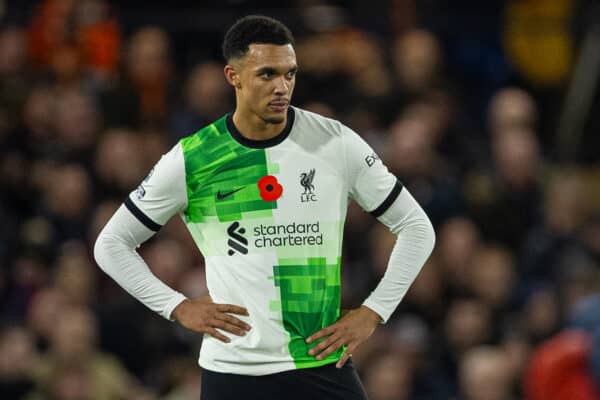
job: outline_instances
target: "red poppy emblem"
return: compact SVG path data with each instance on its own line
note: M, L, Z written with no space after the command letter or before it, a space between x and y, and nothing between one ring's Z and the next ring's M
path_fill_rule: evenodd
M269 175L262 177L257 184L259 189L261 198L265 201L270 202L275 201L282 195L283 189L282 185L278 183L277 178Z

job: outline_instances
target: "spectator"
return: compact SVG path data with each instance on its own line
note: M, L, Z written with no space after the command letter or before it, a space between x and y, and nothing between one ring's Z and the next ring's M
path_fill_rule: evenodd
M84 66L102 78L114 72L118 61L120 38L119 28L115 19L110 16L108 5L104 0L87 0L79 2L54 0L43 0L36 8L30 28L30 54L32 61L37 68L46 66L56 60L57 54L59 58L67 56L65 52L69 52L69 57L82 60Z
M470 292L474 294L495 312L503 311L510 308L516 280L516 272L514 262L510 252L502 247L487 246L482 248L476 253L469 270L469 276L471 276L469 283Z
M22 398L34 388L33 372L36 367L38 359L38 354L36 353L34 339L28 330L23 327L17 326L4 328L0 333L0 391L6 398L17 399Z
M78 398L83 395L95 399L108 399L127 398L137 390L135 381L123 367L118 360L97 350L97 327L95 319L89 310L85 308L72 306L63 308L52 329L49 352L43 356L38 367L34 370L34 377L41 393L46 393L56 397Z
M407 400L411 398L411 383L413 379L414 370L408 360L400 354L394 353L382 353L373 358L373 360L365 369L364 383L369 399L376 400Z
M211 121L215 120L227 112L232 110L232 102L230 97L231 93L227 84L223 77L223 67L219 64L215 62L206 62L196 65L189 74L186 84L185 91L185 100L181 111L175 113L170 124L170 132L174 139L178 139L188 135L194 132Z
M541 199L541 189L540 184L542 169L542 164L537 140L532 131L518 129L511 129L494 136L492 144L493 160L492 171L478 172L469 176L466 182L464 189L467 205L469 212L475 219L487 239L498 241L510 246L512 250L518 250L524 238L529 227L538 222L540 217L539 206Z
M478 347L471 350L465 354L461 361L460 368L460 380L462 396L463 400L508 400L515 399L511 390L514 385L515 374L509 367L508 358L501 348L489 347Z
M480 234L478 229L470 219L463 217L456 217L446 221L439 231L439 238L437 247L439 254L439 260L445 281L456 294L463 294L467 293L470 279L469 272L469 267L473 262L475 255L482 244Z
M532 97L525 91L521 89L513 87L507 87L495 93L490 102L488 113L488 129L492 136L500 135L504 131L515 129L535 130L538 116L537 107Z
M390 140L382 156L391 170L393 170L420 203L429 216L435 227L445 220L453 216L459 212L459 195L456 189L455 176L452 170L436 150L436 137L435 124L431 123L430 118L434 118L430 110L424 114L417 114L406 111L395 121L390 130Z
M297 19L282 8L273 8L301 32L296 48L303 84L294 95L295 104L341 120L357 131L399 176L435 221L438 241L434 254L391 319L353 358L373 398L481 399L485 395L511 399L530 397L527 386L530 361L567 328L584 328L591 336L590 364L582 363L571 377L559 368L560 376L595 396L592 381L600 382L597 269L600 265L600 188L596 160L597 146L580 146L571 165L558 164L553 136L574 58L581 45L565 23L575 21L580 34L595 18L590 2L487 2L484 9L469 2L443 3L400 1L330 7L299 1ZM93 240L125 196L140 184L148 170L176 140L233 109L217 50L208 45L241 9L256 12L253 2L201 4L189 4L177 15L170 6L151 2L133 13L128 2L97 0L38 0L3 4L0 38L0 398L96 399L100 372L113 377L99 389L106 396L177 399L198 398L197 367L178 358L196 353L202 338L152 316L91 266L90 255ZM392 237L354 203L349 204L342 261L342 304L352 308L368 295L384 268ZM156 274L192 298L207 295L204 262L181 219L172 220L144 250ZM583 144L598 136L594 114L584 125ZM73 362L79 352L89 363ZM559 63L540 62L541 58L554 59ZM395 349L383 354L380 347Z
M429 89L434 87L440 83L440 75L442 64L442 57L440 45L437 39L432 33L425 30L414 30L405 33L395 39L393 47L392 59L395 69L396 77L400 86L408 94L413 95L426 92Z

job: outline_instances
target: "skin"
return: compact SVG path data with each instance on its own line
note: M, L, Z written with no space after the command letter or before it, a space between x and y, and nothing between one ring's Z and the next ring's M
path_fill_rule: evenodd
M229 84L234 87L236 98L236 108L232 120L242 135L250 139L259 140L265 140L278 135L284 128L287 121L287 111L294 88L297 68L296 57L293 47L289 45L251 44L248 51L244 57L230 60L224 68L224 74Z
M233 122L242 135L252 140L266 140L277 136L285 127L287 120L287 112L294 88L297 68L296 56L292 45L251 44L248 51L243 57L231 60L224 68L224 73L227 80L234 88L236 96L236 109L233 115ZM306 338L307 343L320 342L308 352L319 361L346 345L346 350L336 365L340 369L352 354L354 350L369 338L381 321L381 317L365 305L343 313L338 321ZM248 316L248 311L244 308L230 304L214 304L209 296L198 299L185 300L177 306L173 312L173 317L187 328L200 333L206 333L226 343L231 341L216 329L219 329L243 337L252 327L231 314Z
M218 331L218 329L240 336L244 336L252 327L233 315L234 314L248 316L248 311L244 308L236 305L228 304L219 304L213 303L212 299L208 296L204 297L182 301L173 311L171 316L183 326L195 332L208 334L225 343L229 343L230 339Z

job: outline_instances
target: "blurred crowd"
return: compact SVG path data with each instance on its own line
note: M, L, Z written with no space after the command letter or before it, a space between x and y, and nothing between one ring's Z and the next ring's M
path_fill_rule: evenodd
M364 137L422 205L437 229L436 249L395 314L353 357L371 400L438 400L600 399L600 154L597 135L585 133L577 157L566 162L557 156L555 129L592 1L534 0L477 2L397 0L354 2L341 8L334 2L296 1L293 9L267 9L294 29L299 70L293 104L339 119ZM199 33L178 44L173 38L179 33L159 24L132 26L120 11L126 2L95 0L42 0L22 3L18 19L4 17L0 33L0 393L2 399L102 400L107 399L199 399L200 371L196 363L201 337L148 311L101 272L91 257L92 244L103 225L159 158L180 139L234 109L232 89L227 86L218 54L219 40L208 44ZM383 275L395 237L354 203L348 209L342 271L343 308L359 306ZM175 218L139 250L156 276L191 298L206 294L203 260L181 220ZM222 5L228 13L215 13L224 23L207 37L220 37L241 11ZM211 9L198 6L194 12L211 16ZM253 1L233 2L251 10ZM597 110L587 128L598 126Z

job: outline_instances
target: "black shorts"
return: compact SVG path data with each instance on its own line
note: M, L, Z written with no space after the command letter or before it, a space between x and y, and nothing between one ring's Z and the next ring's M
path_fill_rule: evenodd
M252 376L222 373L202 369L201 392L201 400L307 400L311 399L326 400L366 400L367 397L354 366L350 359L341 369L337 369L334 363L319 367L293 370L262 376Z

